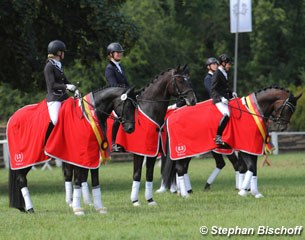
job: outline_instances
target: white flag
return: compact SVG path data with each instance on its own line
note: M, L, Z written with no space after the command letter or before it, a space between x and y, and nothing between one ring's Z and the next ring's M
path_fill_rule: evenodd
M251 32L252 30L252 16L251 12L252 12L251 4L251 0L230 0L230 27L231 33L242 32Z

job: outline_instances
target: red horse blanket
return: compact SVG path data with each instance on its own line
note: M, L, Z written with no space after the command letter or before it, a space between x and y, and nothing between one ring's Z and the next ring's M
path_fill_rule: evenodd
M178 109L171 114L167 120L167 130L169 138L169 142L170 156L172 160L176 160L201 154L208 152L217 148L214 142L219 122L222 116L217 107L209 100L195 105ZM254 93L245 98L230 101L231 116L222 137L223 141L230 145L234 150L246 152L253 155L259 155L263 154L267 132L262 118L252 114L257 114L262 115L257 104Z
M34 165L49 160L50 157L54 157L71 164L87 168L98 168L100 165L100 159L109 159L109 150L101 151L101 145L103 142L103 136L98 124L97 120L91 107L92 96L90 94L85 96L84 106L86 113L84 118L80 105L80 101L72 98L67 99L63 104L60 110L58 121L44 147L44 141L48 125L50 121L47 105L45 100L38 104L27 106L19 110L13 115L9 121L7 134L11 159L11 169L19 169Z
M125 133L121 125L120 126L116 139L116 143L124 147L126 151L136 154L151 157L156 157L161 149L164 145L162 139L162 133L164 125L160 126L150 118L139 108L135 113L135 131L130 134Z
M37 104L28 105L16 111L14 115L9 119L7 126L7 134L8 144L10 156L10 164L12 170L20 169L50 160L50 157L44 154L44 141L46 132L49 124L50 118L48 112L46 101L45 100Z
M100 166L101 160L109 160L109 149L103 150L101 148L104 143L104 138L101 130L99 127L97 119L94 116L94 111L91 106L95 104L86 104L93 102L89 95L87 95L84 102L86 112L88 119L82 116L82 108L77 107L78 101L76 102L70 97L61 108L58 121L45 147L45 151L47 155L54 157L66 162L79 166L87 168L97 168Z

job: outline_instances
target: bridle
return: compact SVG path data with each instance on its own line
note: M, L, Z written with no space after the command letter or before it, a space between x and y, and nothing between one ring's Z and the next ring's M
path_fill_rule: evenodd
M119 122L123 124L126 123L135 123L135 121L133 121L127 120L125 116L124 117L125 108L128 100L129 101L130 101L136 110L137 106L137 103L125 93L123 94L122 94L120 98L121 100L119 104L118 104L116 108L120 106L120 105L124 105L122 107L121 114L119 116L115 117L114 118L119 121Z
M189 77L188 75L176 74L172 74L174 87L176 92L176 94L175 94L177 98L182 100L186 98L186 96L189 92L193 92L194 94L194 91L191 86L190 84ZM181 91L181 90L178 85L177 83L177 79L175 79L179 77L179 78L183 78L184 81L187 82L189 88L184 91Z
M276 124L280 126L283 124L287 125L288 124L290 123L290 120L288 120L284 117L282 116L285 109L286 108L287 108L293 113L295 112L296 106L290 101L293 97L291 94L290 95L283 103L280 107L272 112L269 118L271 120Z

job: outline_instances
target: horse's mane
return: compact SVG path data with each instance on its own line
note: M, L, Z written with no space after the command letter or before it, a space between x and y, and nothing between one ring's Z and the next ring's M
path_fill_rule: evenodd
M280 87L276 85L272 85L268 87L266 87L266 88L255 91L255 94L257 94L257 93L273 89L279 89L277 90L287 91L285 92L290 93L290 91L284 88Z
M106 89L115 87L124 88L129 88L125 85L117 85L113 86L107 85L105 86L100 88L93 91L91 92L94 94L98 92L102 91Z

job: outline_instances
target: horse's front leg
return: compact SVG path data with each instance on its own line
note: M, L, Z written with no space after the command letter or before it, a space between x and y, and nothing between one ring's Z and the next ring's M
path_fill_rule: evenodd
M193 193L192 187L191 185L190 178L188 172L189 164L191 160L191 158L185 158L184 161L184 179L187 192L191 194L192 193Z
M208 178L204 188L205 191L210 190L210 187L211 185L219 174L222 169L225 165L225 162L223 158L223 155L212 151L212 154L214 158L216 165L215 169L213 171L209 177Z
M182 160L177 160L175 163L176 173L177 171L177 184L178 192L180 188L180 195L183 197L187 197L189 196L189 192L188 194L187 190L184 175L186 171L185 168L188 165L184 162L188 159L180 159Z
M86 169L76 166L74 166L74 181L73 194L73 198L72 205L73 211L75 215L83 215L85 214L84 210L81 206L81 198L82 194L81 183L84 182L85 179L84 178Z
M140 183L141 179L142 168L144 157L139 155L134 154L133 165L133 181L132 185L131 196L130 198L134 206L139 206L140 204L138 199L138 195L140 187Z
M102 195L100 186L99 181L99 170L97 167L96 169L92 169L90 170L91 174L92 189L93 203L94 207L98 213L105 214L107 213L107 208L103 206L102 201Z
M244 196L248 195L247 194L247 191L250 187L252 195L256 197L256 198L260 198L264 196L262 194L258 192L257 181L257 156L247 154L243 153L242 156L248 169L245 175L245 178L242 184L241 190L239 191L239 195Z
M156 157L147 157L146 162L146 175L145 192L145 197L148 202L148 205L157 205L157 204L153 199L153 180L154 168L156 160Z

